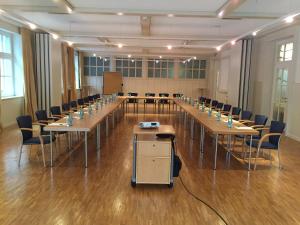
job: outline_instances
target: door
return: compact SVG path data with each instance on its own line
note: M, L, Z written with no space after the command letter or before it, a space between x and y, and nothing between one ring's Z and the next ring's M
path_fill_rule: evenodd
M108 95L120 92L122 92L123 81L122 78L122 74L118 72L104 72L103 75L103 94Z

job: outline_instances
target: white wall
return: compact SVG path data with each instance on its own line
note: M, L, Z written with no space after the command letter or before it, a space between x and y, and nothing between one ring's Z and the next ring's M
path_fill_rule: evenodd
M300 81L299 77L300 67L300 27L298 24L269 34L259 38L255 39L253 57L254 61L252 69L252 85L251 107L255 113L268 115L270 121L272 118L272 95L275 69L276 43L284 40L291 39L294 43L294 50L291 71L289 71L288 92L287 126L286 134L291 137L300 141L300 106L299 102L300 90Z

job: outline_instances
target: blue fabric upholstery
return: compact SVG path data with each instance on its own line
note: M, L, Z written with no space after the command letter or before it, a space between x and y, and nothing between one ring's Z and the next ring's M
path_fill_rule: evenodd
M206 97L205 103L206 105L210 105L211 101L211 99L207 98Z
M263 142L261 146L261 148L268 149L278 149L278 146L274 145L271 143L267 142ZM258 148L258 146L259 140L253 140L252 143L252 147ZM250 140L247 140L246 143L249 147L250 145Z
M201 103L206 101L206 98L202 96L200 97L199 98L199 102Z
M252 116L252 112L248 111L242 111L241 118L241 120L250 120Z
M237 107L233 107L232 110L232 115L237 116L240 114L241 110L241 108Z
M88 96L88 98L89 102L93 102L94 100L93 96Z
M25 116L20 116L16 118L18 126L20 127L18 128L27 128L32 129L32 120L31 116L27 115ZM23 143L27 140L31 139L33 135L32 132L33 131L29 131L21 130L23 141Z
M52 106L51 108L50 106L50 111L52 115L62 115L61 112L60 106Z
M77 99L78 106L79 104L80 106L84 105L84 100L82 99Z
M219 102L218 102L216 106L216 109L222 109L224 104Z
M83 99L84 103L89 103L90 101L89 102L89 97L84 97Z
M217 100L213 100L211 105L213 106L211 107L216 107L218 103L218 101Z
M230 111L231 107L231 105L227 104L225 104L223 108L223 111L228 112Z
M144 103L149 104L154 104L155 102L155 100L153 99L148 99L144 100ZM155 93L145 93L145 96L148 97L155 97Z
M278 121L271 121L270 129L270 133L283 133L283 132L285 128L285 123ZM281 137L277 136L270 136L269 138L269 142L274 145L278 147L279 139Z
M32 137L23 142L24 145L30 145L37 144L41 144L40 139L39 137ZM52 141L50 141L50 136L42 136L43 142L44 144L48 144ZM55 141L55 138L54 139Z
M75 101L71 101L70 104L71 107L73 108L77 108L77 102Z
M169 104L169 100L163 99L158 101L160 102L158 103L163 104ZM167 93L159 93L159 97L169 97L169 94Z
M47 113L46 110L39 110L35 112L36 117L38 121L44 120L47 121L48 119Z
M69 103L66 103L62 104L62 107L63 111L67 111L66 112L70 111L70 107L71 108Z
M100 94L95 94L96 99L99 99L101 97Z

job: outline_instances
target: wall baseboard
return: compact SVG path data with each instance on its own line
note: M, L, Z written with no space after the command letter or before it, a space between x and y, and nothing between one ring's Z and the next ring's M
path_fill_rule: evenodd
M300 137L290 134L287 134L286 136L296 141L300 142Z

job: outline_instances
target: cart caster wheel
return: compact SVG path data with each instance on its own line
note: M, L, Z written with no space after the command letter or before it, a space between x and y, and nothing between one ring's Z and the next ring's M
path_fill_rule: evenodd
M173 183L171 183L167 185L169 186L167 187L172 188L173 187Z
M132 187L136 187L136 182L135 182L131 180L131 185Z

